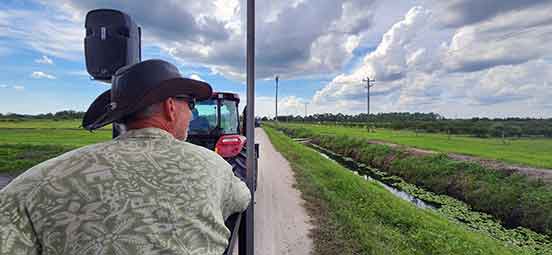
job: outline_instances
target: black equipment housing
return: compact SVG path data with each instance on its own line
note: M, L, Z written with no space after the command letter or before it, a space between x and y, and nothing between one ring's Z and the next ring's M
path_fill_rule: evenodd
M85 48L85 55L87 72L95 79L107 82L111 82L111 77L115 74L116 70L123 66L137 63L141 61L141 29L127 14L117 10L105 9L98 9L88 12L85 19L86 35L84 42Z

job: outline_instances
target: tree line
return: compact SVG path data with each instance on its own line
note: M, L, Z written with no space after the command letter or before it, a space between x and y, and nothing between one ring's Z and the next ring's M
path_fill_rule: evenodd
M278 121L283 122L302 122L337 125L352 127L375 128L384 128L398 130L410 130L418 132L440 133L470 135L483 138L488 137L512 137L537 136L552 137L552 118L547 119L525 118L514 117L506 118L482 118L476 117L469 119L448 119L443 116L436 113L418 113L400 112L398 113L388 113L348 115L339 113L337 114L327 113L310 115L306 117L302 116L278 116ZM265 117L261 120L269 120L269 118Z
M70 110L66 110L53 113L48 113L32 115L28 114L7 113L5 114L0 113L0 120L25 120L48 119L58 120L73 119L83 119L85 112Z

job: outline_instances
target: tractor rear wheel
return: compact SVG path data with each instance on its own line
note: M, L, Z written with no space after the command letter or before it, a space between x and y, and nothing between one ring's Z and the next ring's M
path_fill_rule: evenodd
M232 167L232 169L235 175L243 181L247 183L246 177L247 167L247 150L245 145L242 150L241 150L239 154L231 158L228 158L227 161ZM257 173L254 174L253 191L256 191L257 183ZM257 164L257 159L255 159L255 163Z

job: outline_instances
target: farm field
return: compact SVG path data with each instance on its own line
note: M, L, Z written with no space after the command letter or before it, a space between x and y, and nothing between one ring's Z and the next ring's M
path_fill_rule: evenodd
M63 121L43 120L5 121L0 121L0 172L18 173L27 169L43 161L61 154L75 148L111 139L111 130L110 126L92 133L80 128L80 120L61 120Z
M501 139L491 138L478 138L466 136L457 136L453 135L449 138L447 134L418 133L407 131L396 131L384 129L378 129L374 132L368 133L366 129L336 126L296 123L279 123L285 126L305 128L320 134L343 135L359 137L386 142L404 145L417 148L430 150L447 153L455 153L502 161L514 164L518 164L542 168L547 168L552 169L552 139L538 138L526 138L511 140L506 140L505 144Z

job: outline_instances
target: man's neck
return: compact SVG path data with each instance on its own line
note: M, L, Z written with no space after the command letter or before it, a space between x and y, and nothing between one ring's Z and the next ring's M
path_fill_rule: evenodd
M168 123L154 119L145 119L141 120L135 121L126 125L127 130L141 129L146 128L158 128L166 131L176 137L175 130Z

